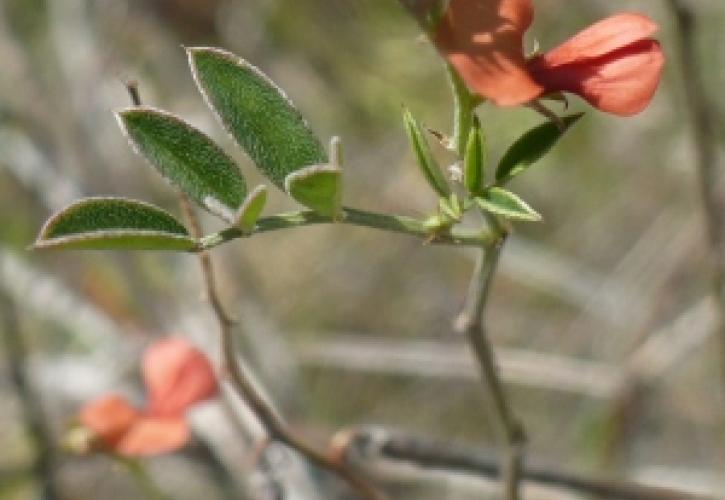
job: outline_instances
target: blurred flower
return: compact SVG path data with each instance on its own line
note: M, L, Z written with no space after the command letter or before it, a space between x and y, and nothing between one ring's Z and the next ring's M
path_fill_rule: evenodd
M402 0L429 29L432 41L472 91L504 107L525 104L548 94L571 92L579 95L600 110L622 116L634 115L646 108L658 87L664 63L664 56L659 43L649 37L659 28L652 20L640 14L624 13L615 15L596 23L549 52L527 59L523 49L523 37L533 20L532 0L450 0L445 8L431 19L430 11L424 15L421 6L436 4L428 0Z
M102 444L104 448L120 455L129 456L155 455L172 451L184 446L191 435L185 416L185 411L195 404L210 398L217 393L218 387L211 363L203 353L183 339L169 338L151 344L144 353L142 364L142 373L148 396L145 410L137 410L123 397L116 395L104 396L86 405L81 411L79 417L81 424Z

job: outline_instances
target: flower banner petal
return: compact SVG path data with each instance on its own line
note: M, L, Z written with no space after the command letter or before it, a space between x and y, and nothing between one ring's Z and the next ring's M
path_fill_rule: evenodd
M212 365L208 359L202 352L182 338L169 338L154 343L146 349L142 363L142 371L149 397L148 412L156 416L181 416L192 405L212 397L217 391L217 382Z
M526 103L541 95L543 89L530 75L526 67L523 48L523 35L532 22L533 10L530 0L451 0L433 35L433 43L454 68L472 91L502 106L511 106Z

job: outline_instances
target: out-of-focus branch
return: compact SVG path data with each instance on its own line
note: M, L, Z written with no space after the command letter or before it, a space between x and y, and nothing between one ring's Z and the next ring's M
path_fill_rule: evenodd
M26 429L34 449L35 457L32 469L41 487L41 499L46 500L57 500L62 498L55 480L56 458L52 434L46 421L40 398L26 372L27 364L27 349L14 312L9 301L4 294L0 294L0 317L4 319L0 327L11 380L21 404Z
M278 416L273 409L261 395L238 362L233 340L234 321L226 311L219 295L215 279L211 257L208 252L203 251L198 254L207 296L217 319L220 329L222 346L223 368L234 388L253 411L265 429L270 440L279 442L295 450L312 463L342 479L363 498L370 500L382 500L384 496L345 465L310 446L295 435ZM181 194L181 205L192 236L199 238L202 233L201 228L188 198Z
M501 467L488 453L469 447L452 444L431 438L378 428L361 428L342 432L338 438L339 446L338 452L343 459L372 471L378 471L382 477L396 474L396 464L413 466L425 472L434 470L457 474L463 473L494 480L501 477ZM554 488L579 494L590 495L603 499L620 500L706 500L707 498L684 491L647 486L624 481L593 479L543 467L527 466L521 469L521 479L526 483Z
M695 15L684 0L667 0L674 15L677 27L683 85L692 123L692 133L696 156L696 164L699 176L700 192L704 210L705 220L710 246L710 264L713 282L713 292L717 302L719 314L718 331L721 347L721 365L723 390L725 394L725 258L725 229L722 222L723 205L719 199L718 186L720 175L718 169L716 126L715 120L703 80L696 43L697 23Z
M467 345L446 340L395 340L386 335L375 336L337 332L332 340L302 343L299 347L298 354L303 365L370 374L377 374L463 381L480 381L477 365L470 355ZM620 367L603 363L529 350L496 347L495 352L504 383L543 390L584 395L595 398L609 398L617 390L623 379ZM293 338L312 338L300 333Z

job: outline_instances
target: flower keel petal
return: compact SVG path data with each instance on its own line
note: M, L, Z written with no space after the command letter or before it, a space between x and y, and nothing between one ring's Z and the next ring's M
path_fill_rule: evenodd
M114 449L117 443L124 435L138 420L140 416L136 409L131 406L125 398L117 395L109 395L100 398L84 406L80 411L79 418L82 425L87 428L109 448Z
M184 446L190 440L190 429L184 418L170 418L164 419L144 417L138 420L118 442L114 448L117 453L126 456L150 456L162 454L174 451Z

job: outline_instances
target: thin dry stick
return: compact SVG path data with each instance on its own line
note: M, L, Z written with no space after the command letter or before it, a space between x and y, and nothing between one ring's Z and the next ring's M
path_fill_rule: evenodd
M255 387L245 374L237 359L233 339L234 321L224 308L216 286L211 257L207 251L201 251L198 255L207 296L214 312L220 328L224 369L234 388L249 406L260 421L268 435L269 439L286 445L295 450L314 464L338 477L344 481L363 498L370 500L383 500L385 497L352 471L344 464L334 460L323 453L315 449L294 435L278 417L272 408L257 391ZM202 233L198 220L187 197L180 195L181 206L193 237L200 238Z
M504 428L508 448L503 477L505 500L520 500L520 484L526 436L523 426L512 413L499 373L492 347L488 338L484 317L493 279L503 247L507 238L506 230L500 229L500 239L495 243L481 250L462 311L457 321L457 329L466 335L473 349L483 380L491 394L496 412Z
M390 475L395 473L394 467L375 467L375 460L383 460L410 463L423 469L445 471L457 474L464 473L491 479L500 478L500 466L488 453L477 449L445 442L424 436L377 428L367 429L363 428L345 432L345 445L341 455L359 460L364 465L370 465L375 469L383 470ZM607 480L584 477L559 470L535 466L528 466L521 471L522 479L533 484L558 488L580 494L595 496L599 498L625 500L706 500L706 497L671 488L653 487L625 481Z
M715 120L702 77L696 45L697 28L695 15L683 0L667 0L675 16L678 34L683 83L688 106L692 121L692 132L696 153L700 193L702 200L710 249L710 266L712 271L713 293L717 302L719 314L717 331L720 342L720 362L723 391L725 395L725 258L725 234L721 219L723 207L719 200L718 189L719 176L717 161L717 144Z

